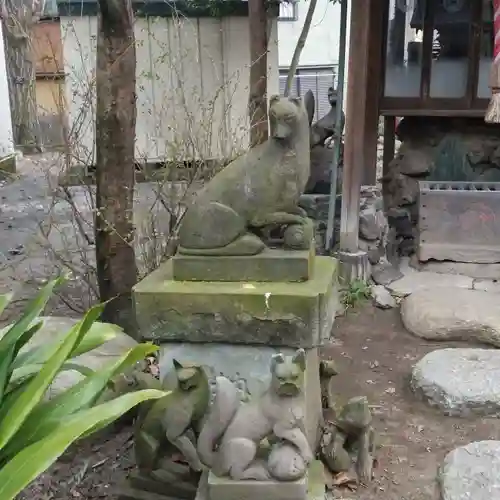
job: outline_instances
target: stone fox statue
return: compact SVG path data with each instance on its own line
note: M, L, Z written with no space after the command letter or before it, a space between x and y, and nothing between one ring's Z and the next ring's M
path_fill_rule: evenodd
M304 404L302 388L305 368L305 352L300 348L293 356L286 357L281 354L274 355L271 364L271 382L267 391L261 396L246 403L241 403L235 386L225 377L217 377L215 399L200 433L197 446L200 459L216 476L228 476L234 479L244 479L267 480L273 477L279 480L292 480L303 475L313 456L304 431ZM256 459L259 446L265 437L276 444L270 454L267 464ZM287 469L288 465L292 468L298 469L296 473ZM275 471L281 471L280 477L276 477Z
M270 137L266 142L251 149L228 165L202 188L186 211L179 229L179 253L194 255L254 255L260 253L267 245L255 233L271 226L303 226L309 223L305 213L298 205L299 197L303 192L309 177L309 124L312 119L299 98L273 96L270 100L269 114L270 126Z
M195 445L196 440L188 435L200 430L202 420L208 407L210 396L210 389L207 377L202 367L191 364L182 364L175 360L173 361L177 385L170 394L153 402L143 408L137 421L135 434L136 456L139 468L143 471L153 473L156 469L161 468L160 460L164 452L173 447L181 453L193 470L200 471L202 467Z

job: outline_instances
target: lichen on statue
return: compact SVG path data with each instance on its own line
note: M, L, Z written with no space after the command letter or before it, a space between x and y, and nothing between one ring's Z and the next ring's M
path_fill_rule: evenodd
M279 231L282 248L302 250L309 248L313 235L313 226L303 209L298 206L300 196L304 191L310 172L309 148L310 144L310 123L312 119L299 98L273 96L270 100L269 114L270 126L270 136L267 141L253 148L229 164L202 188L186 211L179 229L179 253L187 255L228 256L259 255L269 244L269 233Z

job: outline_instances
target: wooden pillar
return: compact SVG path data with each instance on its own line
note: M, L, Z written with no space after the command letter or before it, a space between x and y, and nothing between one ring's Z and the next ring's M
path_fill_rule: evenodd
M363 183L375 184L376 150L378 127L378 107L382 49L381 45L383 20L383 0L351 0L351 15L346 107L346 126L343 175L340 239L340 250L348 252L357 252L358 246L360 189Z
M388 166L394 158L395 152L395 145L396 123L396 116L384 116L384 132L383 155L383 175L385 176L388 172Z
M362 141L364 148L364 172L362 182L365 185L375 185L377 174L376 170L377 164L377 154L379 119L379 101L382 70L382 53L383 49L382 44L384 39L383 32L384 24L383 20L385 0L369 0L370 5L369 10L366 14L369 18L368 34L367 77L366 87L365 120L364 135Z

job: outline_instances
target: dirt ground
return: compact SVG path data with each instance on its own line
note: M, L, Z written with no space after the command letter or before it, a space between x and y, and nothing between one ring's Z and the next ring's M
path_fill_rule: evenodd
M369 487L353 492L344 489L332 491L334 499L385 500L429 500L438 498L436 483L436 473L446 453L454 448L475 440L499 439L500 421L492 419L479 419L469 420L445 417L415 399L408 389L408 378L412 365L428 352L446 345L424 342L413 337L404 330L397 310L381 311L366 304L338 319L334 329L334 342L323 350L323 357L336 360L341 373L334 378L335 393L343 401L352 396L365 395L369 398L381 444L375 480ZM116 499L117 488L133 468L133 452L130 427L123 426L120 431L73 448L54 466L37 480L19 499L25 500Z

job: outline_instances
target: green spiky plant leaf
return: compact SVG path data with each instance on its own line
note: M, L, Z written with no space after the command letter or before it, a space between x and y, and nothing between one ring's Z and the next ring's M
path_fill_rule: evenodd
M115 337L121 330L114 325L97 322L105 305L100 304L90 309L83 318L65 334L51 342L30 347L30 342L43 325L43 321L40 317L56 286L62 283L63 278L49 282L28 306L18 321L0 330L0 499L12 500L32 481L49 466L76 440L106 426L135 406L145 401L163 397L168 393L160 390L146 389L119 396L98 405L99 399L114 377L133 367L137 362L156 351L157 347L151 344L137 344L117 360L97 370L86 369L71 360L75 357L94 349ZM64 370L78 370L83 377L82 381L48 401L46 395L56 376ZM0 299L0 315L9 304L12 295L2 295Z

